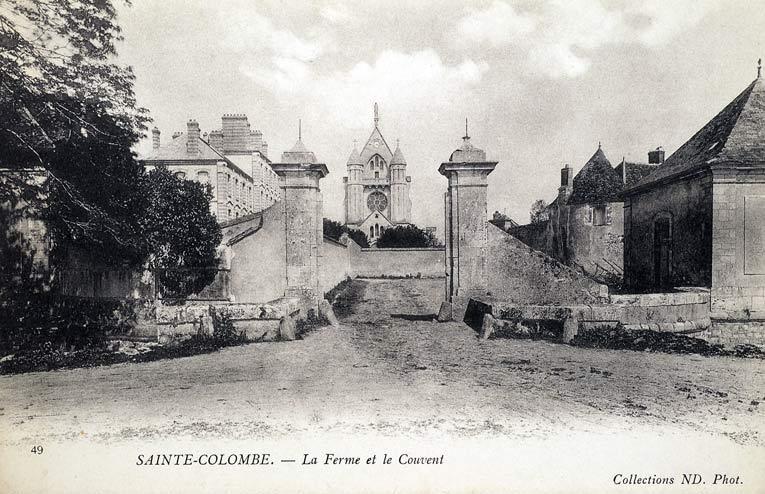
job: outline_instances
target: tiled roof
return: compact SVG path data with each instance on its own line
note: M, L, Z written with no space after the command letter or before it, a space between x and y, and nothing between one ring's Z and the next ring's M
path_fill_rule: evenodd
M634 185L630 189L643 187L671 177L681 176L709 166L715 163L726 163L765 167L765 89L763 79L758 77L727 106L667 159L656 171Z
M624 184L628 187L633 185L644 178L657 169L659 165L652 164L627 162L623 161L614 169L619 177L623 177ZM626 177L624 171L625 167L626 169Z
M574 178L573 183L573 191L567 202L569 204L597 203L612 202L617 201L616 197L623 187L622 179L616 172L600 147L598 149Z
M169 142L163 143L159 148L153 149L145 155L139 157L139 160L152 161L198 161L203 160L226 161L225 157L219 153L200 137L197 149L197 153L189 153L187 150L187 140L186 133L178 133L180 134Z

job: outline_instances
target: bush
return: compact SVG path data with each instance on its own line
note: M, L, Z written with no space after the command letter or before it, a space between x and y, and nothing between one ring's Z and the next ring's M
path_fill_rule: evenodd
M329 238L338 241L342 235L344 233L362 248L369 248L369 241L367 236L362 230L352 229L328 218L324 218L323 223L323 234Z
M430 231L423 230L414 225L401 226L386 229L380 236L377 241L376 246L380 248L416 248L441 247L442 245Z

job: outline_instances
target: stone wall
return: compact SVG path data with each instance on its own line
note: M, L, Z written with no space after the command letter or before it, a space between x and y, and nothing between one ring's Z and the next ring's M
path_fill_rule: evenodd
M599 225L594 222L594 209L592 205L580 204L565 207L567 216L566 221L567 235L565 239L566 261L582 267L587 273L597 276L603 276L609 274L620 277L623 270L623 247L624 213L623 203L615 202L606 204L608 223Z
M535 250L551 255L553 255L550 248L551 227L549 221L544 222L528 224L510 228L507 232Z
M86 254L74 250L70 250L58 271L57 280L58 291L63 295L68 296L127 300L132 299L153 300L155 296L155 282L153 274L149 271L142 272L134 269L102 265L94 263Z
M440 278L445 276L444 269L444 248L408 248L404 249L396 248L365 248L352 253L352 267L356 276L369 278L390 277L409 277Z
M729 321L713 320L711 327L700 333L693 334L694 337L702 338L712 343L722 344L726 346L733 346L741 344L751 344L760 346L765 348L765 321L761 320L757 321Z
M487 298L522 304L580 304L595 303L608 295L607 287L598 283L545 254L534 250L516 238L489 223L488 234L486 280Z
M670 184L628 197L625 201L625 283L633 289L657 289L654 270L654 223L658 215L665 214L671 218L672 237L671 250L670 282L671 286L691 286L710 287L712 282L712 208L711 175L705 174Z
M715 175L713 207L712 310L714 317L740 319L765 319L765 183L738 183L735 176L719 174L716 170Z
M286 288L286 256L284 208L281 202L277 202L262 213L262 226L260 214L248 220L231 226L231 231L224 230L224 240L239 235L243 235L240 240L229 247L230 265L231 272L229 284L233 301L241 303L260 303L270 301L283 296ZM257 230L247 236L247 229Z
M347 245L324 236L320 251L319 267L320 271L319 275L321 292L324 294L346 279L355 277L355 270L352 264L352 260L358 258L361 248L352 240L348 239Z

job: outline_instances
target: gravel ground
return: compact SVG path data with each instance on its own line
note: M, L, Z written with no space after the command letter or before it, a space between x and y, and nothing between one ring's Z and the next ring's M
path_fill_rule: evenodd
M738 443L761 445L765 442L765 364L759 360L575 348L543 341L501 340L478 341L474 332L461 323L438 323L411 317L436 312L442 289L440 280L364 280L363 301L343 320L340 328L323 327L299 342L245 345L210 354L166 361L0 377L0 428L5 443L27 442L31 439L86 437L101 441L149 437L272 437L304 431L370 432L394 435L436 433L475 435L490 432L516 437L543 436L554 431L627 430L637 426L664 426L728 437Z

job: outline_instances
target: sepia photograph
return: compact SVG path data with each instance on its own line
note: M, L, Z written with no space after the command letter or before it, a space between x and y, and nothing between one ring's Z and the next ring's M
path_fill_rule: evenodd
M765 2L756 0L0 0L0 493L765 493L765 30Z

